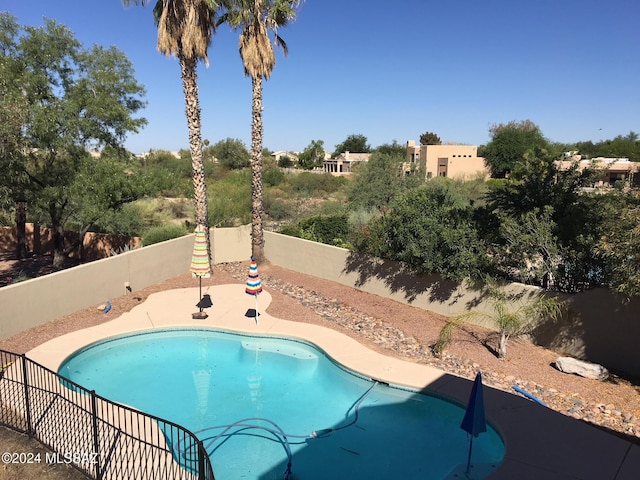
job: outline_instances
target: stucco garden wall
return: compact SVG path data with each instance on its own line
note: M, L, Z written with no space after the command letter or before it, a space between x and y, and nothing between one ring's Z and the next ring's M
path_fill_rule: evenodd
M188 272L194 243L194 234L137 249L33 279L13 284L0 288L0 340L27 329L90 306L104 303L109 299L125 294L127 285L135 291ZM248 260L250 256L250 227L211 229L213 263Z
M27 329L125 293L125 282L135 291L187 272L193 248L193 234L65 270L49 275L0 288L0 340ZM395 263L383 261L352 253L344 249L265 231L265 254L268 261L284 268L337 282L341 284L449 316L472 309L488 311L489 307L479 291L446 281L436 276L412 276ZM640 377L640 367L638 342L640 338L640 299L627 303L605 288L564 297L573 314L563 323L547 325L537 330L532 337L536 343L573 356L601 364L612 370L624 372ZM250 226L212 229L213 262L218 263L249 260L251 253ZM512 283L509 288L524 295L539 294L538 288Z
M437 276L424 276L416 277L407 273L395 262L382 261L353 253L341 248L321 244L265 231L265 253L270 262L285 268L323 278L365 291L448 316L452 316L472 309L488 312L492 310L479 291L444 280ZM560 296L569 305L569 316L562 322L547 324L537 329L531 337L534 342L565 354L604 365L613 371L619 371L640 377L640 299L625 303L623 298L606 289L597 289L576 294ZM538 288L515 283L508 286L510 292L535 295L541 292Z

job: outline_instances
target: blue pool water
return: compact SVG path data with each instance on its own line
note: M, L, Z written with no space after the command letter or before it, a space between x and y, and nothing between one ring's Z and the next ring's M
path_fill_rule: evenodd
M198 329L157 331L115 338L84 348L67 359L60 368L61 375L105 397L179 424L195 433L206 445L217 480L253 479L258 480L282 479L290 457L294 479L445 479L457 466L466 464L469 445L467 434L459 428L464 412L463 408L437 398L371 381L344 369L312 345L292 340L250 336ZM505 445L490 426L487 432L473 440L473 463L491 471L503 458ZM267 427L263 430L239 425L226 429L221 427L238 424ZM287 440L272 432L283 431Z

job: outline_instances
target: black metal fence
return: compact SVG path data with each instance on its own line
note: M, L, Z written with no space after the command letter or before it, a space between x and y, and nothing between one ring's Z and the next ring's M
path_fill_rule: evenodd
M42 462L70 464L90 477L98 480L117 479L143 480L148 479L215 480L210 461L202 442L188 430L176 424L110 401L62 377L56 373L22 355L0 350L0 424L35 438L55 452L38 460Z

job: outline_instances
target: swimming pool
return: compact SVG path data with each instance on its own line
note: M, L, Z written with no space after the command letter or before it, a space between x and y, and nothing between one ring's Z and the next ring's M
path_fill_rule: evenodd
M217 480L254 479L282 479L290 461L293 478L305 479L364 478L445 479L455 467L466 463L469 445L466 433L459 428L464 412L461 407L434 397L372 381L341 367L312 345L291 339L252 336L201 329L155 331L113 338L90 345L67 358L58 371L61 375L109 399L135 407L147 413L175 422L194 432L206 445ZM473 443L473 463L490 472L504 457L504 444L491 427Z

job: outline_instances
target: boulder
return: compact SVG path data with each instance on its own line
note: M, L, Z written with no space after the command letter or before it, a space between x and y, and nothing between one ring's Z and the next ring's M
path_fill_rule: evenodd
M605 380L608 378L609 374L608 370L604 367L600 365L584 361L569 357L560 357L555 360L555 365L558 370L565 373L575 374L587 378L599 380Z

